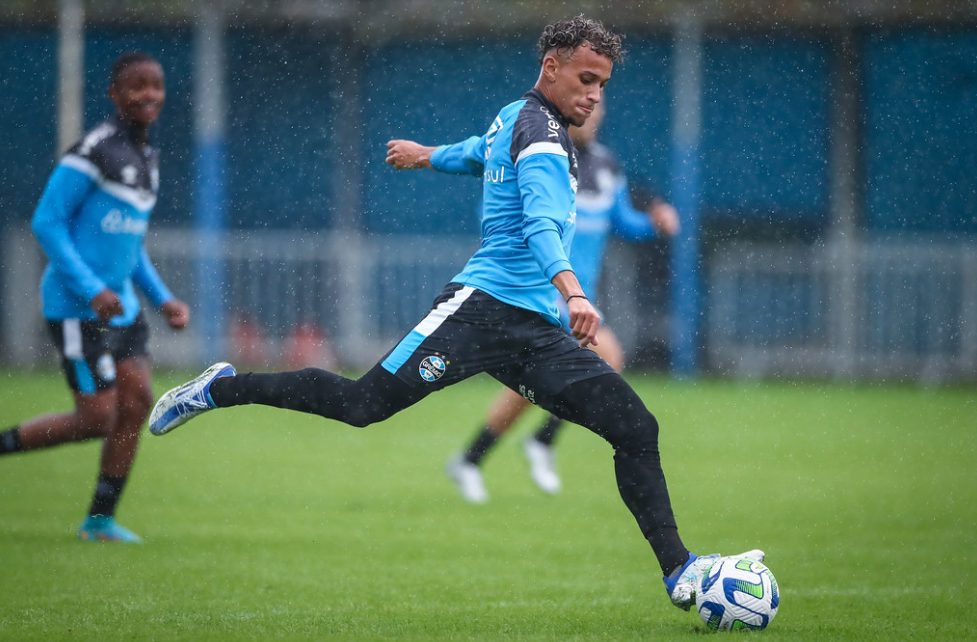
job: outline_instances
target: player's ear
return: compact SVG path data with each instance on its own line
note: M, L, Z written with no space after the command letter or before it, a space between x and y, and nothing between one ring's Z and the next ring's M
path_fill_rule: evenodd
M556 80L556 76L559 69L560 62L558 57L551 52L545 55L543 60L542 67L543 75L549 82L553 82Z

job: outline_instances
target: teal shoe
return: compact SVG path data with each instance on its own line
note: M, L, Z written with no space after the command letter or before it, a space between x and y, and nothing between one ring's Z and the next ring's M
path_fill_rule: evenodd
M113 517L101 515L89 515L80 527L77 535L80 540L87 541L141 543L142 539L136 534L117 523Z

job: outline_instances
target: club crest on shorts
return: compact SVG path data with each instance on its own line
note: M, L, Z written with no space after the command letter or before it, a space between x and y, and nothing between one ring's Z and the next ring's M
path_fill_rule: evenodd
M419 374L425 381L430 383L436 381L442 377L446 369L446 365L443 359L435 355L424 358L420 364L419 369Z
M96 370L98 375L103 381L110 382L116 380L116 369L114 360L111 354L105 353L99 357L96 363Z

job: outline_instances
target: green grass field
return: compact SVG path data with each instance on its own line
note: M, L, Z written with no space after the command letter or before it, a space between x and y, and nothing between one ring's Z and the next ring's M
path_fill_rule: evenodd
M576 426L562 435L558 454L565 490L559 497L545 497L530 484L519 445L535 413L486 462L491 503L476 508L463 503L443 474L444 461L469 437L496 388L494 381L478 378L431 397L384 424L361 430L294 413L254 407L215 412L164 438L146 437L119 514L121 521L146 538L142 546L91 544L72 539L91 497L98 445L87 444L0 458L0 640L385 640L594 640L703 639L698 619L669 605L657 565L617 493L608 445ZM681 382L634 375L629 377L661 422L664 465L683 538L694 551L731 553L762 546L782 588L782 609L762 639L974 639L968 604L977 584L977 393L971 388L929 389L796 383ZM59 376L0 373L0 427L69 404L69 396ZM160 376L158 393L183 377Z

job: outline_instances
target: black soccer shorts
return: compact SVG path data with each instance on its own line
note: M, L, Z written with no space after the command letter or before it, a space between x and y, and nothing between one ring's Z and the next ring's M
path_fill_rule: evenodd
M111 326L101 320L82 320L76 319L48 320L49 332L61 358L61 362L69 387L76 392L87 396L110 389L116 385L116 363L129 358L148 356L149 328L141 312L130 325L119 327Z
M481 372L486 372L533 403L542 403L557 396L568 385L615 371L592 350L581 348L575 339L537 313L504 303L479 290L451 282L434 301L431 312L388 353L381 366L409 385L430 387L433 392Z

